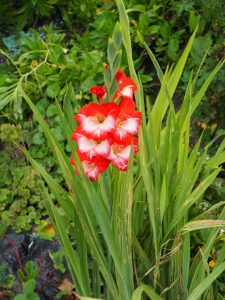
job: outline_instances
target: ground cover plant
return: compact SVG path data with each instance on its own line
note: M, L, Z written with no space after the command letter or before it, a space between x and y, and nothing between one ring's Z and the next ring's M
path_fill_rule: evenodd
M133 62L128 18L122 0L117 2L121 21L115 27L112 37L109 41L107 51L109 64L104 69L105 86L93 86L91 90L99 100L108 102L98 104L96 97L94 104L86 106L79 111L75 119L79 123L80 129L76 129L73 138L77 141L79 150L77 156L76 147L71 138L75 125L69 97L64 100L64 112L57 103L58 112L64 132L73 153L72 165L40 113L24 90L20 87L19 93L28 103L45 134L67 183L67 187L60 186L24 148L26 155L36 170L44 179L54 193L59 205L55 206L44 185L45 204L64 250L75 286L80 298L91 297L105 299L142 299L142 293L153 299L208 299L215 296L222 297L221 290L215 281L225 268L223 242L213 270L208 263L212 256L212 251L224 237L223 232L218 233L225 224L223 202L219 202L202 214L196 213L191 209L201 201L205 192L218 175L225 160L224 139L214 155L208 155L210 144L200 149L202 137L190 149L190 123L191 117L202 99L209 85L225 61L218 63L200 87L196 87L197 73L190 77L180 108L176 111L172 100L195 38L195 30L176 65L169 68L163 73L150 49L146 47L157 73L161 86L153 107L143 93L140 78L136 75ZM111 146L110 155L103 158L111 161L118 168L102 166L103 154L98 147L108 134L115 136ZM130 73L133 80L120 71L121 47L122 40L125 46ZM134 91L138 111L132 110L135 115L127 114L124 108L126 101L133 101ZM137 111L142 113L142 122L138 137L139 152L134 156L138 146L132 137L140 123L140 116ZM95 145L91 152L83 148L79 138L88 139L85 143L87 147L90 141ZM129 149L124 147L123 134L129 134ZM195 252L193 247L200 239L203 244ZM117 130L119 138L115 153L114 144L117 134L113 130ZM128 166L127 172L120 172ZM215 218L209 218L216 211ZM102 109L107 106L107 113ZM127 153L131 155L128 160Z

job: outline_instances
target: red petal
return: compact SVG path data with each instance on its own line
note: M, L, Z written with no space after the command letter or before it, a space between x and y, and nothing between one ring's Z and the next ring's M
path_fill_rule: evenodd
M110 115L114 117L116 119L118 117L120 109L118 105L117 104L112 102L107 102L109 103L103 103L102 106L108 113L108 115Z
M95 157L93 160L93 161L96 165L97 167L98 165L99 173L105 172L104 171L106 170L110 163L110 160L102 158L103 157Z
M111 114L115 114L115 112L119 111L118 105L117 105L114 103L107 103L101 104L95 103L91 103L81 108L78 113L75 117L75 120L79 122L80 124L81 120L81 115L84 116L88 117L89 116L94 116L100 114L106 116Z
M115 143L119 143L117 144L124 143L127 145L130 144L133 137L133 135L128 132L124 132L122 136L120 134L117 130L113 135L114 144Z
M135 103L133 99L126 97L124 97L121 102L120 105L120 111L119 115L122 116L124 114L130 115L131 114L135 111Z
M124 78L124 79L119 87L120 91L121 90L126 87L129 86L131 86L132 91L135 92L137 88L135 83L134 82L130 77L128 77Z
M106 95L106 92L103 86L94 86L89 89L89 90L91 93L96 95L99 100L103 100Z
M120 69L116 72L115 79L118 83L119 82L126 78L126 76L122 70Z

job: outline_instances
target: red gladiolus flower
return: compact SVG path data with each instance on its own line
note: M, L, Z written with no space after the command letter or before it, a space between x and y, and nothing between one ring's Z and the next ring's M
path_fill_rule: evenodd
M124 98L121 102L119 115L116 121L116 129L113 134L114 139L118 141L122 141L123 139L127 139L128 137L138 133L139 128L141 123L141 112L137 111L135 111L135 105L134 101L128 98Z
M86 154L86 156L90 159L91 159L97 156L108 157L111 147L110 140L108 139L101 140L99 139L95 140L93 139L89 136L84 134L82 130L81 126L78 126L72 136L72 139L76 141L80 152Z
M136 90L136 86L133 80L125 75L120 68L115 75L115 80L119 85L115 96L112 102L99 104L95 103L90 104L81 108L77 115L73 118L79 123L71 138L77 143L78 147L77 153L87 177L96 181L100 173L104 172L111 162L117 168L122 171L126 171L130 155L132 148L134 153L138 152L138 139L133 136L137 134L141 123L141 112L135 110L135 103L133 99L133 94ZM104 100L106 97L106 92L103 86L92 86L89 91L96 95L99 100ZM75 168L75 172L77 172L73 157L70 161ZM120 105L114 103L119 99Z
M138 142L137 138L132 138L130 139L124 140L124 141L120 143L114 142L111 147L111 151L109 157L109 158L114 166L120 170L122 171L126 171L129 159L130 154L132 147L131 145L133 145L133 149L134 153L138 152Z
M108 103L102 104L92 103L82 108L81 108L77 115L75 116L75 120L79 123L84 134L88 134L95 139L104 139L107 135L111 133L115 130L116 126L116 119L118 115L119 111L119 106L114 103Z
M89 91L93 94L95 94L98 99L102 101L105 100L106 96L106 92L103 86L94 86L89 89Z
M126 97L132 99L133 95L137 88L134 82L130 77L126 77L126 76L120 68L115 75L115 80L120 83L115 97L114 100L117 99L122 96L122 97Z
M121 83L118 88L118 89L117 93L121 96L131 98L133 97L133 93L135 92L137 88L134 82L131 78L126 77Z
M93 181L97 180L98 177L100 173L104 172L109 165L110 161L101 157L96 157L91 159L87 156L79 151L77 151L78 155L84 169L86 176Z

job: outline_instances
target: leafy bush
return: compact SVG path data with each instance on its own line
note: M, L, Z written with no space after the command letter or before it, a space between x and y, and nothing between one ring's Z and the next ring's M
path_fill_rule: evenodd
M64 35L56 32L51 27L45 27L38 33L32 30L29 36L21 34L20 43L19 56L14 60L5 53L11 63L10 72L1 74L0 101L0 110L7 106L9 111L9 105L14 105L13 112L22 115L22 106L21 99L18 95L18 89L21 85L32 98L34 102L43 98L43 96L47 97L50 101L56 97L61 100L65 94L67 83L72 82L77 93L81 98L79 85L81 88L81 92L87 93L88 87L94 80L101 69L102 63L101 64L102 53L94 50L88 53L84 53L76 44L72 45L65 45L64 40Z
M23 0L19 2L14 0L11 1L3 0L1 2L0 21L1 33L8 33L12 32L19 31L27 27L34 27L41 24L48 22L49 18L51 20L58 19L58 23L62 25L62 21L72 32L76 28L80 30L80 26L86 23L93 15L93 11L95 11L97 6L101 4L101 0L90 0L86 3L80 0L64 1L66 0L45 0L31 1Z
M3 145L4 149L2 156L1 154L0 163L3 171L0 186L0 212L1 235L4 235L6 229L10 226L17 232L25 230L30 230L34 224L38 224L41 218L45 217L46 213L44 208L41 194L42 182L37 176L31 166L28 166L21 152L14 146L14 147L9 143Z

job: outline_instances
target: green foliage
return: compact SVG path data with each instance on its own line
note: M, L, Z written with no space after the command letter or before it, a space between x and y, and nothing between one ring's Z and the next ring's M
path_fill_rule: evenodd
M31 261L27 263L25 268L26 274L25 274L20 270L19 269L17 273L20 280L22 281L23 285L22 289L22 293L18 294L17 296L13 297L13 292L12 288L14 287L16 281L14 275L6 273L7 267L9 267L5 264L0 265L0 287L5 291L3 292L7 292L7 297L10 297L10 299L23 300L38 300L40 299L36 293L35 292L35 280L38 274L39 270L39 269L35 268L33 262L32 263Z
M0 284L1 288L5 289L9 294L11 294L11 290L13 286L15 278L14 277L12 274L7 274L6 276L6 271L8 266L5 264L1 264L0 267Z
M4 226L5 231L10 225L15 232L20 232L24 230L30 230L35 222L37 225L40 221L40 218L44 217L46 213L43 206L43 202L41 196L41 181L35 174L34 170L29 166L24 165L24 159L19 158L18 162L12 158L10 158L13 154L15 157L16 153L21 156L18 152L18 149L9 146L4 148L4 155L1 156L1 166L4 170L0 185L0 220L1 226Z
M0 185L0 216L1 230L0 234L3 235L9 226L17 232L30 230L34 224L39 224L41 219L46 218L46 212L43 206L43 202L41 193L42 187L42 180L36 174L32 167L28 166L24 156L17 146L13 142L25 144L29 147L32 154L35 158L41 161L45 164L46 168L57 176L59 183L63 180L62 175L57 170L56 165L56 161L52 156L42 131L35 121L23 122L16 126L9 123L3 123L0 127L0 134L1 146L3 150L0 160L1 169L4 169ZM43 115L46 116L52 131L55 135L57 139L65 148L67 147L66 140L61 127L59 118L55 113L56 105L47 103L46 99L42 99L36 104L40 111L44 111Z
M22 293L17 295L14 299L17 300L40 300L39 296L35 293L35 280L33 279L29 279L29 280L25 282L23 286L23 290Z
M13 104L13 113L22 116L22 104L20 96L18 94L18 90L21 86L31 96L34 102L46 96L49 102L57 97L60 102L65 94L67 83L70 82L74 83L74 89L82 94L87 92L89 87L97 77L97 75L102 69L102 52L94 50L85 53L75 44L65 44L64 39L64 35L54 31L52 26L43 27L40 33L31 30L30 35L21 34L20 55L14 59L4 52L1 52L11 61L11 73L6 76L2 75L2 81L0 89L0 109Z
M22 0L18 3L17 1L13 0L11 1L3 0L1 1L0 22L1 32L13 32L21 30L28 25L31 27L37 25L35 24L46 22L46 18L56 19L57 18L67 26L70 30L74 30L74 27L80 29L78 25L82 24L91 19L93 13L97 8L96 6L101 4L101 1L89 0L85 3L81 0L74 0L70 1L60 0L44 0L32 1Z
M17 141L19 139L19 135L21 131L21 126L19 125L15 126L9 123L5 123L0 125L0 140L3 141L7 142L8 141Z
M35 280L37 278L39 271L39 269L35 267L34 263L33 261L29 261L26 263L25 270L23 271L20 269L17 270L17 273L18 277L21 281L21 282L25 283L31 279Z
M54 264L54 268L59 270L63 273L65 272L65 268L63 262L64 256L65 258L64 251L62 250L55 252L49 252L49 254L51 258L52 259Z
M34 224L39 224L41 219L46 218L46 212L43 206L43 202L41 193L42 187L42 181L35 173L32 167L28 166L26 161L22 153L14 143L21 144L26 144L34 157L43 163L48 171L53 173L57 178L58 182L62 182L63 178L56 166L56 161L51 152L48 146L42 130L35 120L30 119L30 121L22 121L16 126L10 123L4 123L0 125L0 134L1 146L3 150L0 160L1 167L4 171L0 185L0 208L1 212L0 216L1 230L0 234L3 235L9 226L17 232L30 230ZM48 121L50 127L59 142L65 147L65 151L70 151L65 138L57 111L57 107L54 103L49 103L46 98L41 98L37 103L37 107L42 114Z
M71 296L71 292L67 290L64 290L64 291L57 293L56 298L57 299L63 299L63 297L67 296Z

